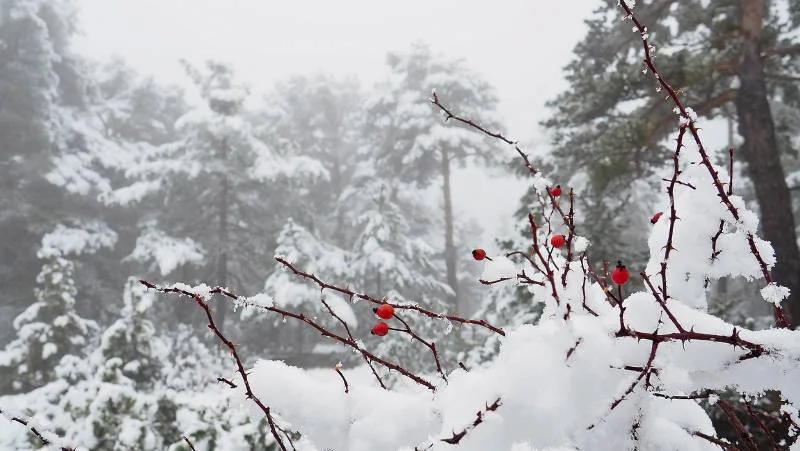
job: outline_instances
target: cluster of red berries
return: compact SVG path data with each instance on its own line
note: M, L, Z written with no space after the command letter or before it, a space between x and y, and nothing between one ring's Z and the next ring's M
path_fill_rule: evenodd
M612 273L611 278L614 283L621 286L627 283L630 278L629 270L619 261ZM555 248L562 248L566 243L566 237L562 234L555 234L550 239L550 244ZM487 255L485 250L481 248L477 248L472 251L472 257L478 261L486 259L492 261ZM548 192L554 197L558 197L563 193L560 185L548 188ZM651 219L651 223L655 224L664 212L657 212ZM376 332L374 327L373 333L380 335L385 335L386 331L381 334ZM383 319L391 318L393 312L393 308L389 316ZM377 328L381 325L386 323L380 323L375 326ZM380 307L385 306L391 308L387 303ZM382 317L379 312L380 308L375 311ZM388 332L388 325L384 327Z
M395 310L393 306L387 303L384 303L377 307L374 311L378 317L384 320L389 320L394 316ZM389 332L389 327L387 323L383 321L380 321L373 327L371 333L378 336L384 336Z

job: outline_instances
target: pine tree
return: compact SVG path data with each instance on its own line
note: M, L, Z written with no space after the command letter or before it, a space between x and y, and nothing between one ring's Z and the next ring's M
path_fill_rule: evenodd
M348 300L336 294L320 293L319 289L298 278L287 270L282 264L278 264L266 280L264 291L273 298L277 306L300 312L315 319L328 327L341 328L341 324L331 316L321 299L325 300L337 315L345 321L352 330L358 330L358 321ZM334 245L319 239L316 235L290 218L279 235L275 254L285 259L303 271L313 273L324 280L351 281L353 277L348 270L350 253ZM263 330L268 327L275 333L269 351L276 358L287 359L300 366L312 366L334 362L342 357L328 356L320 352L319 334L301 324L287 323L284 319L270 313L252 310L246 310L244 316L248 322L247 327Z
M265 99L268 107L261 113L259 134L273 149L282 149L287 153L304 156L322 165L327 171L329 177L315 179L312 183L301 187L300 194L294 185L294 191L283 193L279 196L285 202L281 209L299 223L340 247L348 247L353 238L347 215L347 206L341 203L341 196L348 185L355 169L358 159L357 151L363 140L363 94L357 81L352 79L338 79L322 73L311 76L296 76L276 85L273 93ZM303 197L301 201L297 201L298 194Z
M156 337L155 327L149 317L154 298L153 294L146 292L145 287L132 277L126 284L123 296L123 308L121 312L121 318L105 330L101 340L100 351L104 362L103 381L117 383L122 379L130 380L135 388L144 390L152 387L159 380L162 365L160 353L164 351L162 343Z
M743 141L738 157L747 167L760 206L765 237L775 245L779 263L775 270L775 278L794 292L800 291L800 252L797 247L789 196L780 162L780 152L789 146L792 129L778 127L788 111L800 107L797 85L785 76L795 68L800 54L792 31L797 24L797 15L779 13L793 3L785 0L741 2L737 0L715 0L710 2L669 0L639 4L640 17L646 24L661 76L681 92L682 101L703 118L735 117ZM562 183L578 191L578 210L584 213L578 220L582 231L594 244L595 256L638 261L645 247L643 238L630 232L645 228L650 192L663 190L662 172L675 146L667 139L674 130L675 115L651 75L643 75L641 35L631 31L631 23L620 21L616 2L607 1L588 22L587 36L575 47L575 58L566 68L570 88L550 102L555 114L542 124L552 132L555 147L548 166L558 174ZM791 302L793 315L800 318L800 302ZM641 243L633 248L616 238L624 236L627 241ZM769 102L780 106L778 116L771 112ZM727 152L711 158L727 157Z
M76 91L69 84L76 80L70 73L73 58L67 53L68 41L74 26L71 22L74 18L73 3L67 0L46 1L40 0L3 0L0 5L0 84L0 140L3 144L0 152L0 216L0 283L8 300L30 300L39 266L36 255L42 235L50 231L49 212L59 209L62 193L43 178L51 166L51 147L54 139L55 111L60 96Z
M496 129L496 98L492 87L475 73L467 69L462 60L453 60L434 54L425 45L415 44L407 53L389 53L387 60L391 76L389 81L378 87L374 96L367 101L366 133L368 142L364 150L377 156L378 167L381 172L399 174L405 182L413 182L425 187L441 179L444 223L444 257L446 264L447 281L454 293L451 299L456 310L460 310L458 291L458 257L454 234L456 218L453 211L451 182L453 170L470 162L497 163L499 153L492 148L496 144L458 124L442 124L432 120L437 110L427 102L434 88L441 99L465 116L487 127Z
M392 303L415 303L436 313L448 311L446 299L454 293L444 279L444 271L435 249L428 244L432 212L419 190L388 175L379 175L369 162L365 162L357 173L352 186L344 193L344 199L357 215L354 226L358 233L351 256L348 275L354 277L360 290L379 296L385 296ZM435 371L435 361L421 343L409 343L410 335L391 330L388 335L381 338L376 351L415 370ZM401 315L414 332L428 341L439 341L438 351L445 364L454 364L451 358L456 351L448 336L453 327L442 321L436 321L414 313ZM358 309L362 330L368 330L380 320L368 309ZM402 327L391 320L387 320L391 327Z
M187 72L199 91L201 101L174 124L180 139L145 151L145 155L128 172L129 180L146 195L160 199L160 205L142 218L143 233L138 240L131 258L150 264L164 276L188 265L198 267L196 271L184 272L182 280L201 280L221 286L232 286L243 291L254 291L266 277L266 266L252 263L271 260L270 247L279 227L269 218L278 217L270 182L297 178L299 184L304 179L325 175L324 170L312 162L291 160L295 156L281 154L269 148L257 135L248 118L253 116L244 105L248 95L247 87L236 81L233 70L227 65L209 61L201 70L185 64ZM227 304L217 306L218 324L224 328Z
M79 357L83 355L91 337L99 329L95 322L81 317L75 310L77 292L74 276L74 264L69 260L57 254L46 256L46 262L37 278L38 287L35 292L36 300L14 320L14 328L18 337L0 352L0 394L24 393L47 384L55 379L55 369L63 357L70 355Z

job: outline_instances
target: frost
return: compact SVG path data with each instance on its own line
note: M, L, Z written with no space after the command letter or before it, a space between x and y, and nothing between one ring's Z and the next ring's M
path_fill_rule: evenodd
M773 282L761 289L760 293L762 297L765 301L773 304L780 307L781 302L789 297L790 293L789 289L785 287L777 285L777 284Z
M56 256L78 255L96 252L101 249L114 247L117 240L117 234L104 223L96 222L86 222L73 227L68 227L59 223L54 230L42 237L42 246L38 254L39 258L45 258Z
M169 236L151 226L138 238L134 249L127 259L143 262L153 262L162 276L166 276L180 266L186 264L197 264L203 261L205 254L201 246L189 238L180 239Z
M573 248L576 253L580 253L586 251L590 244L589 240L584 237L580 236L575 236L573 243Z
M487 261L485 264L484 269L480 277L481 280L492 281L508 278L515 282L518 272L516 264L505 256L492 257L492 261Z

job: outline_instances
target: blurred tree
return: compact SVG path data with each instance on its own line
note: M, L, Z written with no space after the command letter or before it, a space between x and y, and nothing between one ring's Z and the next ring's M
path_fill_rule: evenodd
M258 133L270 147L291 154L302 155L318 161L328 172L329 177L316 179L313 184L299 187L280 196L284 201L281 210L298 222L338 246L348 247L354 237L350 225L346 219L348 206L341 202L341 197L353 174L358 158L356 151L361 145L363 124L363 94L357 81L353 79L338 79L322 73L311 76L296 76L277 84L273 92L266 99L266 109L257 111L260 115ZM296 202L297 196L302 196L303 202Z
M253 291L266 276L266 266L255 262L271 261L270 249L277 231L274 218L281 217L272 208L281 190L279 182L275 194L265 182L280 180L291 187L313 178L327 176L325 170L315 160L298 158L269 148L256 134L245 104L248 96L248 88L236 81L233 70L225 64L209 61L201 70L185 63L186 72L198 88L200 102L176 121L175 126L179 139L162 145L146 147L141 157L126 172L130 185L122 190L139 200L152 195L160 202L142 217L143 230L130 257L134 260L150 263L163 277L186 265L193 265L200 269L184 280L203 280L222 286L233 286L244 291ZM227 304L220 304L217 309L219 326L225 323Z
M443 124L432 120L437 110L427 102L434 88L441 99L461 114L487 127L497 128L496 108L497 99L491 86L475 73L467 69L462 60L452 60L440 55L435 55L424 44L415 44L407 53L390 53L387 58L390 74L389 80L378 87L374 96L367 101L366 137L367 151L377 155L378 171L398 174L402 180L426 187L438 180L442 181L444 228L444 252L447 280L454 293L451 299L457 311L460 311L458 291L458 253L455 246L455 221L452 202L452 174L455 169L476 160L486 165L499 164L498 152L493 149L494 142L457 123Z
M0 5L0 108L0 190L3 194L0 198L0 283L3 287L5 303L19 305L31 297L39 264L36 255L41 237L53 224L49 213L58 206L62 195L57 188L46 181L44 177L51 165L50 159L57 126L56 107L61 97L70 101L80 90L79 80L73 75L75 60L68 52L69 39L74 30L73 2L66 0L45 1L41 0L1 0Z
M98 330L97 324L78 315L75 310L77 290L75 285L74 266L71 261L57 254L45 255L46 262L37 278L36 301L14 320L14 328L17 334L17 338L0 351L0 394L25 393L55 380L55 369L65 355L84 356L91 338Z
M332 364L331 359L336 360L340 357L331 357L331 349L320 345L319 333L301 323L296 322L286 323L285 318L266 312L248 309L243 312L253 347L259 345L259 351L264 351L264 333L256 334L259 330L264 331L267 325L269 333L275 333L267 350L271 358L284 359L294 365L305 367ZM355 331L358 326L358 321L348 300L334 293L321 293L319 287L293 274L282 265L277 263L265 283L264 290L279 307L296 311L317 319L322 323L335 328L341 327L340 323L331 316L321 299L325 299L329 306ZM354 280L348 269L349 252L319 238L305 227L289 218L278 236L275 254L284 258L302 271L313 273L324 280L349 281Z
M443 277L442 261L438 259L436 249L429 245L433 213L420 191L390 175L378 173L369 161L361 165L352 184L344 196L355 215L355 228L358 232L350 262L350 272L356 279L358 288L379 297L385 297L392 303L414 303L434 312L448 312L446 300L454 293ZM436 371L435 361L429 351L419 343L410 343L409 335L390 330L389 335L380 339L377 350L380 354L416 371ZM453 357L458 350L449 335L452 330L451 324L400 311L400 315L418 335L429 341L437 342L442 364L455 364ZM363 332L368 331L381 320L371 310L377 306L359 309ZM386 320L391 327L403 329L403 325L396 320Z

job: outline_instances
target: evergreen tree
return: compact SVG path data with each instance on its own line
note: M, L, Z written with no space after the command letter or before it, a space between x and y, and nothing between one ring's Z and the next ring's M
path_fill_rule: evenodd
M278 197L285 200L281 209L301 224L337 246L348 247L354 237L347 216L347 206L341 203L341 197L349 183L358 161L357 151L363 140L363 94L357 81L352 79L337 79L329 75L317 74L313 76L297 76L276 85L273 93L266 99L267 107L263 112L259 134L271 147L288 153L307 157L321 164L327 171L329 177L315 179L312 184L304 185L300 193L294 185L294 191L283 193ZM296 202L298 195L302 196L302 201Z
M387 61L391 75L389 81L378 87L374 96L367 101L366 140L365 151L377 156L379 172L401 174L402 180L426 187L437 181L442 181L444 230L443 234L447 281L454 293L451 299L457 311L461 309L458 293L458 253L455 246L455 219L453 210L451 181L453 170L470 162L497 163L499 152L493 149L495 143L457 123L443 124L432 120L437 110L427 102L434 88L442 100L465 116L490 128L497 128L495 109L497 101L492 87L475 73L467 69L462 60L453 60L434 54L425 45L415 44L407 53L389 53Z
M800 90L787 76L798 64L797 36L791 32L797 24L796 13L782 14L792 2L784 0L741 2L737 0L714 0L710 2L667 0L637 5L641 19L648 24L648 36L653 45L660 74L681 92L682 101L701 117L735 117L743 142L737 154L746 165L761 212L764 235L776 248L775 278L794 292L800 292L800 260L788 193L779 156L791 146L792 128L780 126L789 110L797 110ZM666 140L674 130L675 114L651 75L643 75L642 36L632 31L630 22L620 22L616 1L606 1L587 22L590 31L574 50L575 58L566 68L570 88L549 103L555 113L542 124L553 133L555 147L547 168L557 173L563 184L577 189L580 230L592 240L596 257L639 261L645 247L643 236L630 233L646 227L650 192L664 190L663 174L675 144ZM800 319L800 302L791 302L792 315ZM782 105L775 116L768 102ZM632 247L618 238L639 243ZM727 152L711 158L727 157Z
M67 52L69 38L74 28L72 22L74 18L73 3L68 0L2 0L0 6L0 83L0 140L3 144L0 151L0 220L0 283L3 287L7 302L16 304L31 297L39 267L36 256L42 235L48 232L53 225L49 213L59 207L62 193L43 178L51 166L51 149L57 124L55 110L62 95L75 92L71 69L74 59Z
M153 293L146 293L145 288L134 277L127 281L123 296L123 306L120 319L106 329L102 337L100 351L104 364L102 379L104 382L119 383L123 379L129 380L136 389L143 390L151 388L160 378L162 363L163 344L156 337L155 327L149 317L154 298Z
M351 204L361 203L355 223L358 232L349 266L353 276L358 278L363 289L379 294L391 292L409 298L415 298L425 295L435 298L446 298L453 290L444 282L441 276L444 272L441 264L436 259L436 250L427 243L427 236L430 226L431 211L421 198L420 193L402 183L375 176L369 176L355 185L345 197L352 199Z
M46 255L46 262L37 278L36 301L17 317L13 322L17 337L0 352L0 394L24 393L47 384L55 379L55 370L63 356L72 355L79 357L83 355L91 337L98 329L97 324L78 315L75 310L77 292L74 276L74 264L69 260L57 254Z
M446 299L454 293L444 279L444 268L437 256L436 249L428 244L432 213L419 190L388 175L379 175L368 161L361 165L352 185L344 194L344 199L357 215L354 226L358 232L349 264L349 275L357 280L359 289L377 296L385 296L392 303L414 303L437 313L448 311ZM388 335L380 338L376 351L415 370L435 371L435 361L421 343L409 343L409 335L391 330ZM400 313L415 333L427 341L438 342L438 351L445 364L453 364L451 357L455 354L454 343L450 343L452 326L415 313ZM361 329L366 331L379 321L371 309L358 309L360 321L366 326ZM395 321L387 320L391 327L404 328Z
M269 261L272 253L268 252L278 228L270 219L279 216L273 208L273 198L268 182L296 178L300 184L304 177L311 178L325 174L320 166L292 160L293 155L283 155L272 150L258 136L247 118L252 116L245 107L248 94L247 88L235 80L233 70L226 65L209 61L202 70L186 64L186 70L198 89L201 101L174 124L180 139L146 150L144 155L127 173L133 185L143 195L156 196L161 204L142 218L143 233L138 239L131 258L150 263L164 276L191 263L199 270L182 273L182 280L201 280L224 286L234 286L243 291L252 291L266 276L266 267L252 262ZM217 309L218 323L223 328L227 304L220 304Z
M278 306L310 316L328 327L341 328L341 324L331 316L321 299L325 300L335 313L341 317L353 331L358 330L358 322L349 301L336 294L327 293L321 294L319 289L291 273L281 264L277 264L274 270L266 280L264 291L273 298ZM296 322L286 323L285 319L272 314L254 310L246 310L243 314L248 328L262 331L260 341L263 348L265 327L271 335L269 351L273 358L286 359L298 366L311 366L331 364L342 358L338 350L334 350L332 357L330 350L320 347L319 334L306 326ZM324 280L351 281L353 277L348 270L350 253L319 238L303 226L289 219L277 239L275 254L284 258L302 271L313 273Z

